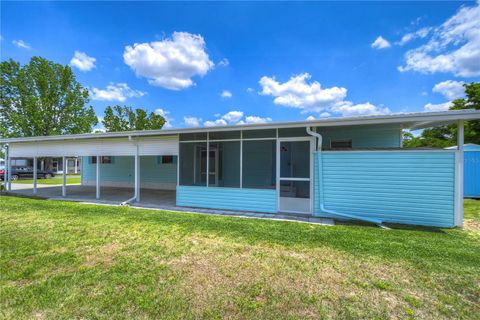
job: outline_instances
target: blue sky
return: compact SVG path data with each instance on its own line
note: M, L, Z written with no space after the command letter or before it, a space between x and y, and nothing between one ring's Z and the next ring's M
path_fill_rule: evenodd
M257 3L241 3L83 2L1 2L1 60L13 59L26 64L34 54L60 63L71 65L79 81L91 91L91 104L101 117L105 106L119 104L160 112L168 116L169 126L178 127L278 121L289 121L313 118L443 110L447 109L451 100L462 96L462 82L480 81L480 8L477 2L425 2L383 3L378 2L300 3L271 2Z

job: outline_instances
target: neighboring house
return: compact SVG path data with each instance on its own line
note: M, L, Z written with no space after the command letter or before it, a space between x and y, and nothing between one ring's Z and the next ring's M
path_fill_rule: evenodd
M9 144L9 157L82 157L82 185L95 187L95 198L102 199L101 187L119 188L132 187L135 196L127 201L162 201L160 197L142 200L142 192L147 195L147 189L170 190L177 206L261 212L270 214L285 213L342 219L357 219L379 224L384 222L444 227L462 226L463 216L463 160L463 152L458 150L402 149L402 129L418 129L455 122L459 123L459 140L463 144L463 120L480 119L480 111L472 110L342 118L332 118L309 121L200 128L173 129L8 139L0 139L0 143ZM63 196L67 196L67 189L63 187Z
M465 150L464 159L464 196L470 198L480 198L480 145L474 144L464 144L464 152ZM447 149L457 149L457 146L446 148Z
M63 174L63 167L62 158L55 157L37 158L37 168L40 170L52 171L57 174ZM66 173L74 174L80 173L81 169L81 158L78 157L66 158L67 165L67 169ZM21 157L22 158L11 159L11 167L33 167L33 158L26 158Z

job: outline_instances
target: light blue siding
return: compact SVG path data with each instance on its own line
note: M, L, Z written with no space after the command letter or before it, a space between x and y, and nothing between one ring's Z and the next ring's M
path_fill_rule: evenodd
M325 209L360 216L380 219L385 222L444 227L454 227L454 217L455 153L448 151L440 152L398 151L392 152L382 151L348 152L329 152L315 153L314 199L314 215L333 217L320 211L320 199L322 190ZM323 180L320 186L321 163L323 168Z
M173 188L176 183L177 172L176 157L174 157L174 163L170 164L161 164L158 156L142 156L140 160L140 174L142 186L153 186L156 184L162 185L171 184ZM122 156L115 156L112 164L100 164L101 168L101 181L106 185L133 186L134 180L134 157ZM96 175L96 164L91 164L91 157L83 157L82 162L82 178L84 184L90 184L95 183Z
M480 151L468 151L464 153L464 193L465 197L471 197L480 198Z
M331 140L335 140L352 139L352 148L397 148L401 147L402 134L401 133L401 128L399 124L386 124L384 125L361 125L344 127L318 128L318 132L323 135L323 148L330 148L330 144Z
M176 197L176 204L181 206L220 209L261 212L272 213L277 213L277 195L276 190L260 189L250 189L230 188L214 187L184 186L177 186Z

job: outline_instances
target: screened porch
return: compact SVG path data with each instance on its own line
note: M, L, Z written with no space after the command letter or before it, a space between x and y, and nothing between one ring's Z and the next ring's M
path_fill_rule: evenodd
M310 214L312 207L312 185L311 178L312 166L311 155L314 138L308 134L305 127L295 128L204 132L179 134L179 184L177 188L177 205L185 206L267 212L271 213L284 212Z

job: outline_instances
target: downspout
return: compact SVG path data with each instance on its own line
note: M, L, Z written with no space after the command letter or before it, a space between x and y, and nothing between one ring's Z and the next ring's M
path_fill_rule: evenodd
M321 168L322 164L322 143L323 139L322 135L316 132L312 131L310 127L306 127L306 131L308 134L317 138L317 142L316 149L319 155L318 164L320 172L318 177L319 181L320 201L320 211L337 216L362 221L373 223L383 228L386 228L379 219L362 217L360 216L343 213L341 213L327 209L325 206L323 198L324 193L323 192L323 168Z

